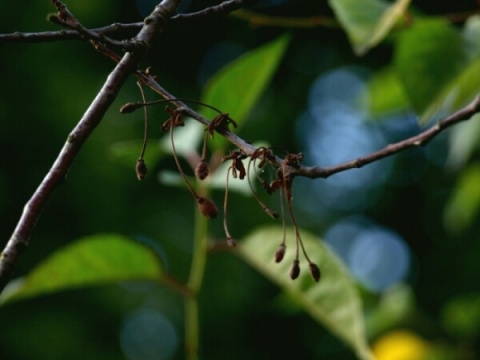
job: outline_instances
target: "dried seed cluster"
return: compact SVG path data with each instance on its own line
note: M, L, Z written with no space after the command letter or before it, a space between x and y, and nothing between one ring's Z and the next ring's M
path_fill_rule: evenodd
M229 182L230 176L243 180L247 178L248 183L255 198L267 215L274 219L278 218L279 214L264 203L254 188L252 181L252 177L258 181L267 194L272 194L277 190L280 195L280 200L283 230L283 238L274 256L276 263L282 262L286 252L286 228L284 204L286 202L289 214L294 228L296 241L295 240L296 251L290 274L291 279L297 279L300 273L300 250L308 264L310 273L313 279L318 282L321 276L320 268L314 263L309 258L300 235L292 204L292 186L294 178L291 172L291 168L299 168L303 157L302 153L294 154L286 154L279 168L277 158L269 148L259 147L250 156L240 150L232 151L222 158L222 162L231 162L227 170L223 213L223 224L228 246L236 246L236 242L229 231L227 221L227 211ZM174 109L167 106L166 110L170 116L161 126L161 130L169 132L173 156L179 171L188 189L194 198L201 213L209 219L216 219L219 210L213 201L197 194L184 172L177 155L173 134L174 128L185 125L183 116L185 111L182 107ZM207 160L207 142L209 138L213 139L216 132L223 133L227 131L230 125L236 128L237 124L228 115L212 107L208 106L220 113L206 126L201 155L195 169L195 175L198 180L205 180L209 175L209 166ZM147 103L139 81L143 102L131 103L122 106L121 113L131 112L140 107L145 108L145 131L144 142L140 156L136 164L136 175L139 180L143 180L147 173L147 168L143 158L146 146L148 119L148 115L146 109L147 105L155 104L166 101L171 101L176 99L159 100ZM267 181L258 171L268 166L276 170L274 178ZM246 167L243 161L249 158Z

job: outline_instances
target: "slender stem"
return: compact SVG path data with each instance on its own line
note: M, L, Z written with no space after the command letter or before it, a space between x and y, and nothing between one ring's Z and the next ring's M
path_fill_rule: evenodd
M195 295L200 289L202 284L206 260L208 245L208 219L198 211L195 211L194 241L193 248L193 255L191 268L189 277L188 286Z
M192 295L185 298L185 351L186 353L185 358L188 360L198 360L199 340L200 331L199 328L198 295L201 288L204 274L208 247L208 220L199 211L195 211L194 241L192 263L189 276L188 287Z
M223 223L225 234L228 240L233 238L229 232L227 222L227 211L228 197L229 177L233 165L227 169L226 182L225 187L224 206L224 214Z
M173 133L174 126L173 122L170 126L170 137L172 148L172 150L174 157L175 162L184 181L187 187L196 200L200 199L199 198L199 197L189 182L178 159L175 146L174 144L174 140Z
M147 144L148 138L147 139L148 133L148 111L147 107L144 107L144 136L143 143L139 159L143 159L145 152ZM141 81L138 81L137 84L139 88L142 98L143 102L146 103L146 98L142 85Z
M196 360L200 357L198 355L199 341L199 323L198 304L198 300L196 296L195 296L185 298L185 359L190 360Z

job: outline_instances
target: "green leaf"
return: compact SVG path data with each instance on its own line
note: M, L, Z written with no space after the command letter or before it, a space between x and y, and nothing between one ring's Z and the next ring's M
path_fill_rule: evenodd
M329 0L329 3L340 23L346 31L353 48L357 55L364 55L368 50L377 45L385 38L397 22L405 13L411 0L398 0L393 3L377 0Z
M455 110L467 101L471 100L471 93L479 90L477 76L472 76L478 69L479 65L472 59L472 51L467 49L466 44L471 44L471 33L464 36L446 21L439 19L430 19L428 20L417 20L414 25L400 36L396 47L395 64L404 89L414 110L420 115L420 123L424 123L440 112L447 113Z
M290 39L289 35L283 35L277 39L258 48L248 52L227 65L223 68L211 78L206 87L202 97L202 102L213 106L224 112L229 113L230 117L236 121L239 126L243 123L270 82L285 52ZM222 147L226 144L223 138L216 136L216 147ZM205 116L211 118L217 114L210 110L204 110Z
M475 163L463 171L456 186L454 191L449 200L446 207L444 216L445 220L445 224L448 229L455 232L463 230L471 224L475 220L480 209L480 188L478 185L480 181L480 163Z
M478 140L480 137L480 115L476 113L469 121L464 123L460 126L453 127L449 132L449 151L447 165L449 168L457 170L462 167L474 152L474 151L478 146Z
M119 235L109 234L102 234L80 239L59 250L40 264L26 277L10 283L0 297L0 304L69 289L127 281L158 281L162 279L163 271L162 265L154 252L147 247L131 239Z
M441 318L445 329L452 335L458 338L464 339L475 339L480 331L480 293L477 292L458 296L449 301L443 309Z
M408 102L403 90L403 87L396 71L393 67L389 67L376 72L369 82L367 94L368 98L368 107L373 116L382 116L407 107Z
M474 15L469 17L464 26L463 32L462 34L466 44L465 48L467 49L468 54L471 59L476 59L480 54L480 15Z
M364 331L364 322L361 301L353 281L341 262L317 237L302 231L302 238L310 258L320 267L322 275L319 283L314 282L309 273L306 261L301 265L302 269L299 278L293 281L289 275L295 252L293 248L289 248L282 262L277 265L274 261L274 255L281 241L283 235L281 227L271 227L260 229L245 238L239 247L239 254L248 262L260 272L275 283L288 294L307 312L316 320L354 349L359 359L372 359ZM294 240L294 233L290 230L287 235L290 240Z
M139 140L132 140L130 141L123 141L112 144L108 149L110 157L115 161L121 164L134 168L142 148L143 141ZM158 162L165 153L158 144L158 141L154 141L150 139L144 156L144 160L147 165L152 165Z
M366 321L370 336L374 338L401 324L415 308L413 288L405 284L398 284L384 291L373 309L368 309Z

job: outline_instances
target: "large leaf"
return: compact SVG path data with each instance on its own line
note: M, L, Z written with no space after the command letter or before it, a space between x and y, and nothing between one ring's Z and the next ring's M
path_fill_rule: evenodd
M243 258L287 293L307 312L316 320L352 347L360 359L372 359L364 331L364 322L361 302L353 281L341 262L317 237L302 231L302 237L310 258L320 267L322 275L319 283L314 282L309 273L306 263L303 264L300 276L295 281L291 280L289 274L295 252L293 248L289 248L283 261L277 265L274 261L274 255L282 238L282 230L279 226L260 229L248 236L242 241L239 252ZM294 240L293 232L289 231L287 235L289 239Z
M456 78L460 72L465 67L467 54L463 45L464 44L461 34L449 24L442 20L417 20L414 25L400 36L396 48L395 65L404 88L415 111L425 120L433 115L434 109L438 109L446 95L445 90Z
M255 104L268 85L280 62L287 47L290 37L286 34L277 39L256 49L252 50L230 63L213 76L208 83L202 97L202 102L213 106L228 114L240 125L252 110ZM216 114L209 110L205 110L204 114L210 118ZM217 146L222 146L226 143L217 136Z
M145 281L157 281L162 279L163 271L161 263L155 253L144 245L123 236L111 234L103 234L80 239L54 253L24 278L13 281L5 290L0 297L0 304L12 301L68 289L134 280Z
M329 0L329 3L342 26L346 31L354 50L357 55L362 55L370 49L380 43L388 34L400 18L403 16L409 5L410 0L398 0L393 3L379 0Z

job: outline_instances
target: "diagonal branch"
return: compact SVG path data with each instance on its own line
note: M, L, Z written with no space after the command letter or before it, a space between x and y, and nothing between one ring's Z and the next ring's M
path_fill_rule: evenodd
M52 193L63 181L76 156L84 143L95 128L100 122L103 116L114 100L123 85L130 74L135 71L142 55L143 52L126 53L110 74L99 92L79 122L69 135L67 140L56 160L44 179L24 208L22 215L0 258L0 289L3 289L10 277L16 263L28 245L29 237L42 210ZM166 22L173 14L182 0L165 0L156 6L152 13L147 17L141 30L134 40L143 46L145 51L149 48L154 40L164 27Z
M311 178L326 178L334 174L347 170L355 168L359 168L376 161L413 147L418 147L427 145L431 140L444 130L463 121L471 119L476 114L480 112L480 93L474 100L458 111L440 120L434 125L426 130L417 135L396 143L391 144L380 150L363 157L358 158L351 161L327 168L315 167L302 167L295 170L293 174Z
M431 140L444 130L463 121L471 119L475 114L480 113L480 93L474 100L458 111L438 121L435 125L420 133L414 136L399 142L387 145L386 147L370 154L338 165L326 168L315 166L309 166L287 167L288 174L292 176L300 176L314 179L319 178L326 178L334 174L354 168L360 168L371 163L413 147L424 146L428 144ZM153 77L146 75L138 70L136 75L142 79L150 88L161 96L166 99L174 99L170 102L178 107L183 109L184 113L194 119L207 126L210 124L210 121L200 114L190 108L184 103L175 99L175 97L157 83ZM243 151L247 156L251 156L257 149L248 142L244 140L232 132L227 129L221 131L220 134L233 144ZM282 167L284 159L276 157L269 163L278 168Z
M191 13L179 14L172 17L172 21L180 21L187 20L200 19L206 17L224 15L249 5L252 5L258 2L260 0L227 0L217 5L209 7L197 12Z

